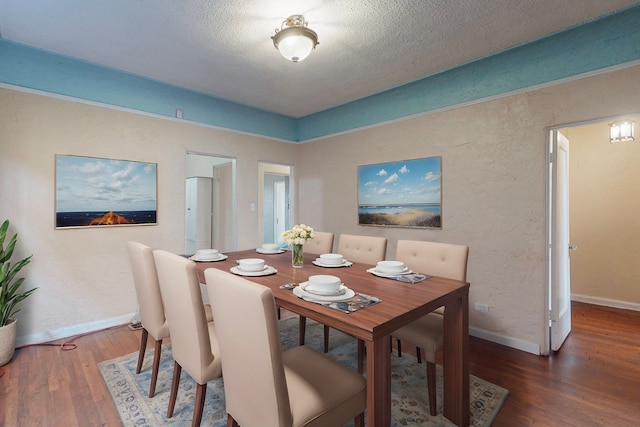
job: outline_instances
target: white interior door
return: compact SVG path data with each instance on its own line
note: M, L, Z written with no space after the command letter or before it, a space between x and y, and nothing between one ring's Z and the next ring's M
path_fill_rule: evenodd
M234 197L234 167L232 163L213 166L214 185L214 189L212 223L212 248L215 248L223 252L235 250L235 233L236 233L234 209L235 202Z
M550 171L551 175L551 207L550 212L551 216L550 239L550 282L549 286L550 332L551 350L555 351L559 350L571 330L570 269L569 210L569 140L555 129L552 133L552 147Z
M206 177L192 177L186 179L186 200L185 229L186 243L185 250L187 254L193 254L197 250L211 248L211 227L212 205L212 178Z
M286 194L285 181L276 181L274 184L274 241L280 243L282 240L281 234L286 230Z

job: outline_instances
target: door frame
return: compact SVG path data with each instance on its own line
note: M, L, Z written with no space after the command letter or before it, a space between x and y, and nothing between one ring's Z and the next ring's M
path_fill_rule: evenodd
M258 161L258 168L257 220L258 224L258 235L261 243L264 237L264 200L265 182L264 178L265 174L284 175L289 176L289 220L291 224L295 223L294 213L296 212L295 206L296 206L295 190L294 167L293 165L268 161Z
M544 347L539 350L542 355L547 355L551 353L550 309L549 305L552 297L551 288L552 260L548 253L550 252L551 214L552 182L550 182L551 173L550 169L551 165L551 149L553 142L553 132L565 129L600 123L605 123L634 117L640 114L635 112L621 115L603 117L560 125L553 126L546 129L546 173L545 177L546 209L546 263L546 281L544 307ZM574 143L579 143L575 140ZM567 226L571 225L568 222Z
M237 249L237 158L223 155L187 150L185 156L185 181L191 174L189 172L191 168L189 163L190 159L201 157L210 159L212 162L205 162L205 165L199 166L202 168L207 168L206 172L200 174L196 173L195 175L207 176L212 178L215 187L216 180L214 176L214 172L217 165L231 164L231 171L232 175L231 190L232 196L231 207L232 211L231 218L232 224L225 230L231 234L230 241L232 247L225 250L231 251ZM211 226L212 234L212 245L214 240L213 234L215 229L215 226L212 215L212 222ZM214 214L219 206L213 206ZM186 193L184 199L185 206L183 213L186 208ZM186 224L183 228L186 235Z

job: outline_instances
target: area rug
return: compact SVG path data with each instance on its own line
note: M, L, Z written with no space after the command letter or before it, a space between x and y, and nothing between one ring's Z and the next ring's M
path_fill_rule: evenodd
M190 426L192 418L196 383L183 370L173 418L167 419L166 415L173 369L170 343L163 345L160 370L155 397L148 398L153 353L153 349L147 350L141 373L136 375L137 352L99 363L99 368L116 406L124 426ZM430 416L426 385L426 372L424 364L418 364L413 356L405 354L401 357L392 356L392 426L455 426L442 415L443 391L442 369L437 365L437 416ZM501 408L509 391L472 375L470 379L470 396L471 426L490 426ZM226 427L226 418L223 378L208 383L202 426ZM357 359L357 344L355 339L331 328L329 357L356 371ZM298 345L298 321L295 317L281 320L280 326L283 351ZM323 326L308 319L306 345L321 352L323 340ZM352 420L347 426L353 426Z

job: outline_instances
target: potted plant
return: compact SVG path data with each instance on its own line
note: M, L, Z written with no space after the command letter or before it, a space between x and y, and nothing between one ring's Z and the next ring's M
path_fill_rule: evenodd
M13 235L5 248L4 244L9 225L9 221L5 220L0 228L0 366L7 364L13 356L15 350L16 334L16 320L13 316L20 310L16 306L34 292L38 288L34 288L21 293L18 292L25 278L15 278L19 271L30 262L32 255L24 259L17 262L12 265L10 261L14 249L17 242L17 234Z

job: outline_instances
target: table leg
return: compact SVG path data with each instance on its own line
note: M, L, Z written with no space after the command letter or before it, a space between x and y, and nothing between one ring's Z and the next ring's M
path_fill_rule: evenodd
M306 317L303 316L299 316L299 345L303 345L305 344L306 326Z
M469 322L468 301L468 292L445 305L444 324L444 348L443 352L444 368L444 416L460 427L468 427L470 422L469 369L469 341L468 326Z
M388 427L391 422L391 352L389 336L385 336L367 343L367 422L367 427Z

